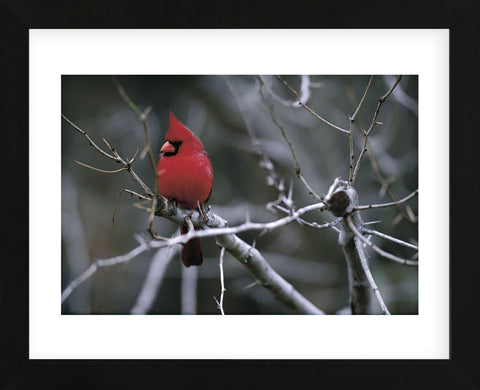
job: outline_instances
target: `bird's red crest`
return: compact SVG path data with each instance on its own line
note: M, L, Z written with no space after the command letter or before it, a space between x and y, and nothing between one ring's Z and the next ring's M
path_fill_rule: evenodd
M177 119L171 111L169 111L169 124L165 139L171 141L179 141L186 142L192 138L197 138L184 124Z

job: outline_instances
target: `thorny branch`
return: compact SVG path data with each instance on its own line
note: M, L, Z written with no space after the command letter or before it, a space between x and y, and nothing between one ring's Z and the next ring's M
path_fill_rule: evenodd
M281 97L274 92L266 82L262 85L268 93L275 101L284 106L289 107L302 107L302 104L306 104L311 96L310 91L312 84L308 75L302 75L301 80L300 93L298 97L298 100L294 101L286 100Z
M142 253L150 247L149 243L144 240L139 237L141 236L136 236L139 245L135 248L126 254L107 259L100 259L95 261L80 275L67 286L62 293L61 298L62 303L67 299L78 286L84 282L94 274L99 268L106 267L128 262L137 256Z
M364 237L362 233L358 230L354 223L349 219L347 218L348 225L359 239L365 244L371 248L381 256L399 263L406 265L414 266L418 266L418 261L401 258L385 251L379 248Z
M365 100L372 83L373 75L372 75L369 80L368 84L362 97L353 115L349 117L350 121L349 140L350 159L349 164L349 184L352 185L354 184L354 165L353 167L355 157L354 153L353 138L353 125L356 119L358 113Z
M365 210L377 208L381 208L395 206L403 203L411 199L418 194L418 189L417 189L410 194L404 198L397 201L381 204L375 204L363 206L356 206L355 209L358 210Z
M377 236L390 241L394 242L398 244L418 251L418 247L417 246L396 238L377 231L364 228L362 228L362 232L368 234Z
M148 153L149 160L151 165L155 180L154 194L158 195L158 177L156 173L156 163L150 144L149 134L147 124L147 117L151 110L151 106L149 106L142 112L128 95L116 77L111 76L119 94L131 109L137 116L142 123L144 131L145 145L140 157L142 160ZM154 213L156 206L156 196L154 196L150 211L147 231L151 234L152 238L156 236L152 228L153 226Z
M400 75L392 86L387 93L380 97L378 101L377 107L373 117L372 121L368 130L364 132L363 137L364 135L364 141L363 146L356 164L350 181L352 186L354 184L361 162L364 156L368 149L367 146L369 136L376 125L380 125L383 123L376 121L382 105L390 95L400 81L403 75Z
M95 142L90 138L88 134L72 122L63 114L61 114L62 118L72 127L86 138L91 146L104 156L116 162L121 164L126 171L132 176L132 179L140 185L144 191L146 193L152 197L153 193L138 176L132 169L133 159L129 161L124 160L116 151L114 147L112 147L104 140L107 144L113 154L113 155L106 152L95 144Z
M275 116L274 112L273 107L266 99L263 93L263 88L265 84L261 76L256 76L260 84L260 93L262 101L269 111L272 119L276 126L280 129L281 133L287 144L289 148L295 164L295 172L297 176L301 181L308 191L315 199L319 200L321 199L311 187L305 179L301 172L301 169L296 156L292 143L288 137L284 128L278 121Z
M148 106L142 113L138 108L134 102L133 102L115 76L112 76L113 81L120 95L130 108L137 116L143 124L145 141L145 145L140 157L142 160L148 153L149 160L151 164L153 170L155 173L156 164L155 159L151 150L148 130L147 125L147 117L151 110L151 106Z
M105 260L97 260L82 274L68 285L62 295L62 302L82 283L94 274L98 268L128 261L147 249L164 247L172 245L185 243L193 237L215 236L218 243L242 263L261 285L273 294L276 298L292 311L307 314L323 314L325 313L314 305L294 289L292 285L275 272L263 257L260 252L237 237L235 233L248 230L260 230L268 231L291 222L295 220L305 213L310 211L324 209L324 203L310 205L298 210L293 214L267 224L262 224L249 222L234 228L227 228L227 221L207 210L207 219L197 211L178 207L161 196L155 197L145 184L137 176L130 165L113 150L115 155L110 155L97 146L91 139L88 134L70 121L62 114L63 118L76 130L88 139L91 146L103 155L126 166L129 173L146 192L143 198L148 198L151 202L154 198L157 205L155 214L181 224L188 218L193 226L206 229L196 231L191 228L187 234L173 238L154 237L158 239L142 242L140 246L125 255Z
M279 201L284 196L285 188L283 180L279 179L274 167L273 163L268 155L265 151L262 144L259 140L256 134L255 129L251 121L242 101L234 87L227 76L222 77L233 96L240 111L247 131L249 135L252 146L260 161L259 165L268 172L267 180L267 184L274 187L279 193Z
M362 266L370 286L373 291L382 310L382 314L386 315L390 315L390 312L385 304L378 288L371 273L363 246L360 241L358 235L355 239L355 246L360 258L361 264ZM349 223L354 224L351 220L350 216L346 218Z
M378 165L376 157L372 150L369 146L369 143L367 139L366 147L369 157L369 159L372 170L373 175L375 179L381 186L380 192L381 196L385 193L395 202L396 202L397 197L391 187L392 181L384 177ZM417 220L410 206L406 205L402 207L400 203L394 205L400 213L400 215L413 225L415 229L418 229ZM347 92L353 106L356 106L355 97L351 89L347 89ZM356 120L357 123L363 135L366 131L360 120ZM397 91L398 87L394 90Z
M350 132L349 131L342 128L333 124L318 114L306 104L302 102L301 98L297 91L290 86L283 78L277 75L277 79L285 85L289 90L298 100L298 104L306 109L309 113L329 126L343 133L347 134Z
M220 296L220 300L217 300L216 296L214 298L217 304L217 306L223 316L225 314L223 306L224 293L226 292L224 281L223 262L225 251L225 247L222 247L220 253L219 265L220 273L221 289Z

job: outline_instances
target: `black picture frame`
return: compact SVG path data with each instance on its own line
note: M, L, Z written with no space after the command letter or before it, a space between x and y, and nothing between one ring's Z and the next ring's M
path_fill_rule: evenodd
M0 343L0 385L9 388L128 387L142 388L156 384L168 388L182 388L194 384L262 388L309 385L336 388L355 386L362 388L441 388L472 389L480 388L480 373L477 352L480 342L480 325L476 311L478 296L474 286L480 269L476 242L479 186L476 179L477 145L472 136L476 134L476 120L479 83L479 56L478 33L479 1L472 0L460 2L408 1L392 4L374 1L341 3L324 2L281 5L277 2L243 2L240 7L210 1L194 2L123 4L119 2L85 2L81 5L26 1L3 1L0 5L0 30L2 89L0 125L3 146L7 153L3 172L4 188L2 195L6 228L1 283L2 321ZM28 355L29 317L28 252L28 228L29 206L28 111L28 29L33 28L95 28L101 28L253 28L448 28L450 32L450 80L451 102L450 131L450 204L440 211L450 219L451 343L451 356L449 360L227 360L100 360L30 360Z

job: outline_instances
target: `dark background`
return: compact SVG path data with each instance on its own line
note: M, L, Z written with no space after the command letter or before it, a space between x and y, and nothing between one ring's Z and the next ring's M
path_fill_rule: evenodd
M266 210L266 204L277 199L277 191L266 183L267 171L261 167L245 125L245 119L250 122L267 155L271 158L278 176L293 187L293 198L298 209L314 201L294 174L294 161L286 143L261 99L258 82L254 75L234 76L120 76L116 78L141 111L152 106L147 122L152 149L157 160L168 124L168 109L200 137L210 157L214 171L214 188L209 201L214 211L234 226L242 223L248 213L253 222L265 222L282 217ZM125 188L142 191L125 172L114 174L99 173L76 164L75 160L106 170L119 168L89 146L85 138L63 121L62 128L62 287L85 270L92 261L124 254L136 246L135 233L146 235L148 214L131 206L136 202L123 195L118 205L114 229L111 222L118 193ZM343 252L337 244L338 234L332 230L317 230L293 223L259 237L259 231L241 233L240 237L250 243L254 241L272 267L322 310L332 314L348 305L348 282ZM124 157L131 157L144 146L143 126L118 93L112 77L64 75L62 79L62 113L83 129L101 147L103 137ZM369 139L369 147L390 190L402 198L418 188L418 120L417 113L418 77L405 75L396 90L383 105L377 120L383 123L374 129ZM325 194L336 176L348 180L348 137L324 124L302 108L284 106L271 100L277 120L281 123L292 143L304 176L317 193ZM63 305L62 313L128 314L137 298L155 252L149 251L129 263L101 269L86 283L79 287ZM198 314L219 314L213 296L219 297L220 281L218 268L219 250L212 237L203 241L205 261L201 268L184 270L178 254L169 266L150 314L174 314L182 312L181 284L186 272L198 278L196 308ZM337 126L349 129L349 119L369 82L369 76L340 75L332 76L312 75L308 105ZM226 314L277 314L288 313L270 294L258 285L250 287L254 280L235 258L226 253L224 265L226 291L224 305ZM395 314L416 314L418 310L417 268L404 266L381 258L372 251L370 264L376 281L391 312ZM400 212L394 208L361 212L365 221L381 221L370 227L406 241L417 241L417 227L404 219L394 221ZM374 174L368 153L363 161L356 183L360 204L381 203L392 201ZM380 97L395 83L396 76L376 76L356 122L361 128L369 128ZM134 162L134 169L151 189L154 185L154 178L149 160ZM271 89L283 99L293 101L294 96L273 76L263 76ZM403 257L410 257L414 251L374 237L373 241L382 248ZM179 228L169 221L156 218L154 228L160 235L169 236ZM322 223L335 220L329 213L316 212L306 216L307 220ZM363 143L359 128L354 126L355 155L359 156ZM291 75L284 78L300 92L300 77ZM416 215L418 199L414 198L408 203ZM379 312L378 304L373 303L373 312Z

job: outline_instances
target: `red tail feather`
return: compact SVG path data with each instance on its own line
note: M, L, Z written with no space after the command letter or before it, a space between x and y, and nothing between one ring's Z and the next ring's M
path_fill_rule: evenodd
M189 267L193 265L200 266L203 262L203 258L201 242L200 238L194 238L183 245L181 253L182 261L185 267ZM180 227L182 235L188 232L188 228L182 225Z

